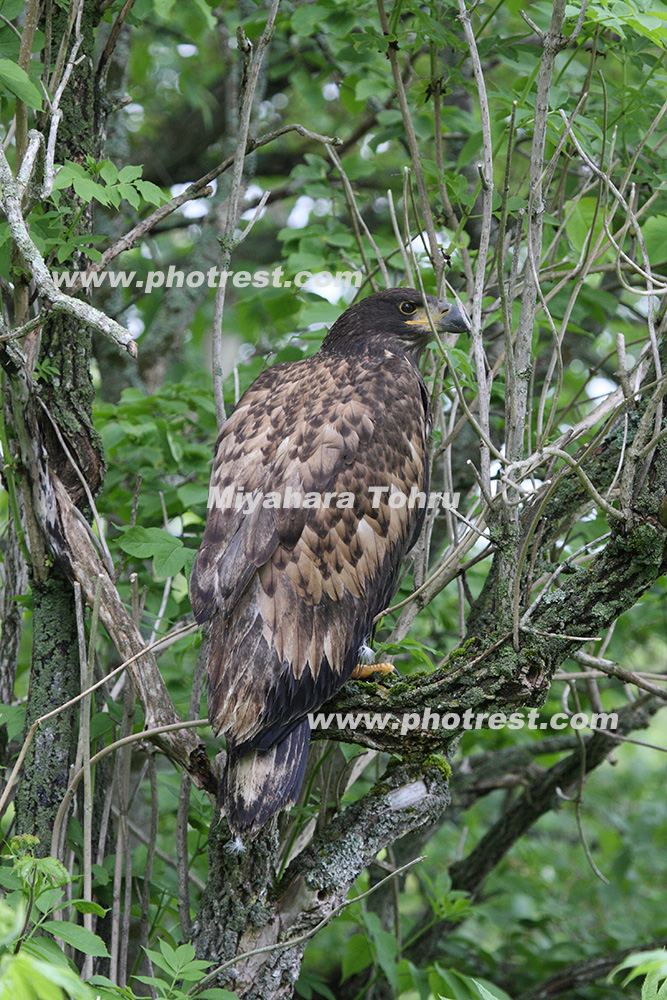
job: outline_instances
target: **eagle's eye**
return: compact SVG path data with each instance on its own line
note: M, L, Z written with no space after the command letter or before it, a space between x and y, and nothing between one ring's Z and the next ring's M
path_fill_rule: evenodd
M399 310L405 315L410 315L416 312L418 307L414 302L406 301L402 301L399 306Z

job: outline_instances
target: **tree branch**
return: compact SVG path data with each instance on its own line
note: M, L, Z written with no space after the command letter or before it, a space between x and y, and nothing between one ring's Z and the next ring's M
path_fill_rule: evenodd
M484 835L466 858L449 866L453 891L464 891L474 898L479 895L486 880L511 848L543 815L562 805L563 795L577 786L582 772L587 775L602 764L618 744L615 734L624 735L635 730L647 728L652 718L664 705L661 699L643 697L637 701L620 709L618 713L618 728L613 731L601 731L589 735L573 753L533 779L519 796ZM416 939L411 949L412 960L422 962L432 958L439 952L441 939L457 925L454 921L443 920L430 925L427 932ZM417 921L416 926L426 922L431 914L424 914L423 922Z
M56 312L62 312L74 317L97 330L119 346L125 348L131 356L137 357L137 346L129 331L89 304L65 294L56 287L46 264L30 236L22 213L21 202L21 191L8 163L4 152L0 147L0 183L2 187L2 203L14 242L31 271L41 297Z

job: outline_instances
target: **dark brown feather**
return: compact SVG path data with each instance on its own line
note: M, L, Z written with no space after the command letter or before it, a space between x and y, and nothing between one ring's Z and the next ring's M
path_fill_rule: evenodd
M373 296L346 312L332 329L318 355L296 363L278 364L262 373L244 395L218 436L210 488L268 493L335 493L332 504L308 509L276 509L259 504L252 513L212 507L191 579L192 605L198 621L212 620L208 665L210 718L215 732L227 735L232 771L226 776L224 798L234 832L255 832L270 814L294 800L300 782L286 779L292 747L292 774L302 773L308 739L302 722L346 681L356 663L359 648L370 635L374 617L390 600L402 559L418 535L424 512L417 507L390 507L386 491L376 508L369 487L384 486L409 494L412 487L428 490L426 452L430 420L428 395L415 361L429 333L408 330L396 306L404 297L421 295L410 290L394 290ZM284 773L282 783L270 779L269 751ZM354 495L353 507L338 507L335 501L348 492ZM252 775L253 788L239 806L243 782ZM386 323L374 325L373 299ZM267 790L260 807L262 780Z

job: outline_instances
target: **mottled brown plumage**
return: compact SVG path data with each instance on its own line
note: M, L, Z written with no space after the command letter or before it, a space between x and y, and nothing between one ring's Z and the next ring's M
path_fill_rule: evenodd
M417 507L390 507L387 492L375 508L369 486L388 486L409 495L411 487L428 490L426 453L430 419L429 397L416 363L430 335L421 294L413 289L395 289L375 294L347 310L335 323L316 355L300 362L274 365L257 377L223 427L216 446L206 528L191 580L192 606L199 623L212 618L208 659L209 715L215 732L227 735L228 759L222 799L233 832L252 835L279 809L296 801L303 776L310 732L306 716L329 698L348 680L378 612L391 600L402 558L417 539L425 511ZM328 506L285 508L269 506L272 492L283 496L289 488L298 495L334 493ZM465 330L468 319L457 309L427 298L433 321L442 330ZM260 499L253 511L211 506L230 487Z

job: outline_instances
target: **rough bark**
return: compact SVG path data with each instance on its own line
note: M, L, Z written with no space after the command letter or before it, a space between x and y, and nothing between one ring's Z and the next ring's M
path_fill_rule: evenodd
M28 574L26 561L18 540L16 524L10 519L7 532L6 546L1 567L0 623L2 638L0 646L0 704L11 704L14 696L14 684L23 628L23 609L17 599L26 594L28 587ZM19 509L19 517L24 518L24 512Z
M234 854L229 848L229 833L212 838L207 890L194 931L194 940L200 954L221 962L239 955L239 960L219 975L218 982L225 983L244 1000L285 1000L292 996L306 942L303 938L342 905L352 884L378 853L400 837L441 816L449 801L448 780L449 768L442 759L427 758L420 767L393 763L370 792L334 818L278 879L273 875L280 847L273 829L261 834L246 853ZM280 947L242 960L247 952L276 945Z
M52 315L25 350L29 358L38 352L38 372L42 375L41 398L49 410L50 418L41 410L33 415L51 462L76 505L86 498L81 478L60 445L53 426L54 421L93 494L101 486L104 474L103 450L92 420L93 387L90 370L90 331L71 317ZM26 727L26 732L35 720L77 694L79 677L77 635L73 591L61 567L51 565L34 551L41 565L31 567L33 599L33 647ZM16 819L18 832L34 833L40 838L39 852L48 853L55 816L66 788L76 746L75 713L70 709L49 720L38 732L26 759L25 777L16 796ZM96 5L85 5L81 25L83 38L82 51L87 55L76 64L62 103L63 118L56 145L56 159L79 161L98 152L100 129L96 117L93 55L95 30L99 16ZM59 39L65 31L68 11L54 8L53 33ZM66 216L74 220L81 207L74 198L65 198L63 205ZM85 229L89 222L84 213L76 227ZM31 478L31 471L24 468L24 484Z
M79 670L76 623L69 582L58 568L54 568L46 582L33 584L33 645L26 720L27 730L37 718L74 697L78 690ZM25 762L23 779L18 786L15 801L17 832L36 835L40 842L34 851L41 856L48 856L55 816L67 788L76 731L76 711L69 709L50 719L39 728Z

